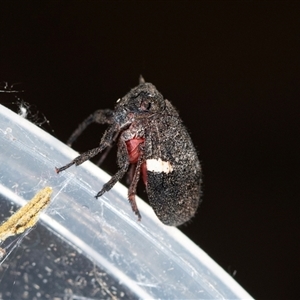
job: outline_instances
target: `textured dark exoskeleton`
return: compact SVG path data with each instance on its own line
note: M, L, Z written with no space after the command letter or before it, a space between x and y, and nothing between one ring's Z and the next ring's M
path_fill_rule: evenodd
M87 126L93 122L110 125L104 134L98 147L88 151L75 158L72 162L60 168L56 168L57 174L75 164L77 166L106 149L105 155L116 141L118 148L118 172L107 182L96 196L98 198L111 189L124 175L130 169L130 184L128 196L132 209L140 220L141 218L135 199L136 189L138 182L141 176L145 184L149 202L159 219L167 225L178 226L191 219L199 206L201 178L201 166L191 139L177 112L170 102L164 99L153 84L146 83L141 76L139 85L131 90L127 95L117 100L114 110L98 110L87 118L70 137L68 144L71 145Z

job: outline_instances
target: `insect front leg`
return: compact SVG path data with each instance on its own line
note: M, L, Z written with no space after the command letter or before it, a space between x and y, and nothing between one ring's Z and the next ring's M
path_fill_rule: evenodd
M113 122L113 111L109 109L106 109L102 110L102 109L96 111L84 120L72 134L68 140L67 143L68 146L71 146L73 143L82 133L89 125L93 123L104 124L112 124Z
M117 139L119 135L119 132L117 132L113 138L113 140L111 144L105 149L104 153L101 154L101 156L97 162L97 165L100 167L102 163L106 158L108 154L113 146L113 145Z
M114 141L114 137L117 131L115 126L111 126L104 134L101 140L99 147L92 149L81 154L68 164L64 166L59 168L55 168L56 172L57 173L61 173L60 172L65 170L75 164L77 166L88 160L104 150L108 147L112 147L111 146Z
M105 184L104 185L101 191L99 191L95 197L95 198L99 198L100 197L106 192L110 190L116 183L118 181L123 177L128 170L130 164L127 150L125 142L121 139L120 138L118 145L118 156L123 158L121 159L123 160L119 160L119 164L120 168L116 174L112 176L110 180Z

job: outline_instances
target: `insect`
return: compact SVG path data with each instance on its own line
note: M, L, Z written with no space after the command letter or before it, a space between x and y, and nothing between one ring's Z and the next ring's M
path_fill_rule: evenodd
M149 202L158 217L164 224L172 226L179 226L192 218L197 210L200 201L201 173L201 166L191 139L176 110L168 100L164 99L162 95L153 84L147 82L140 76L139 85L132 89L123 97L117 100L114 110L106 109L96 111L80 124L69 139L68 144L72 144L88 125L94 122L102 124L110 124L102 137L99 146L82 154L66 165L56 169L57 174L75 164L77 166L101 152L109 150L117 142L117 162L119 169L95 196L97 199L108 191L129 171L130 183L128 194L128 198L133 211L141 221L141 216L137 206L135 198L138 181L141 176L145 185Z

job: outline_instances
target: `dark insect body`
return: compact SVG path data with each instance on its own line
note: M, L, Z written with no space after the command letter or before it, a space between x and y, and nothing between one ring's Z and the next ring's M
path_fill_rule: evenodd
M130 178L130 184L128 192L128 198L133 210L140 220L141 216L136 203L135 196L138 182L141 176L146 187L149 202L158 217L165 225L178 226L190 220L195 214L200 201L201 188L201 166L191 139L180 118L178 113L169 101L163 98L154 85L146 83L141 76L139 85L131 90L127 95L117 100L114 110L98 110L87 118L75 131L68 141L69 146L73 143L86 127L93 122L110 125L104 134L98 147L88 151L75 158L72 162L60 168L56 168L57 174L75 164L77 166L106 149L103 155L104 157L116 141L118 147L117 156L117 161L119 169L103 187L96 197L96 199L111 189L129 170Z

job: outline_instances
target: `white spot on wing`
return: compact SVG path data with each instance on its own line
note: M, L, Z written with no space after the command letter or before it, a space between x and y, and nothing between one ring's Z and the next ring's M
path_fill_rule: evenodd
M159 173L163 172L164 173L168 173L173 171L173 168L170 162L166 161L162 161L161 159L148 159L147 161L146 159L147 170L150 171Z

